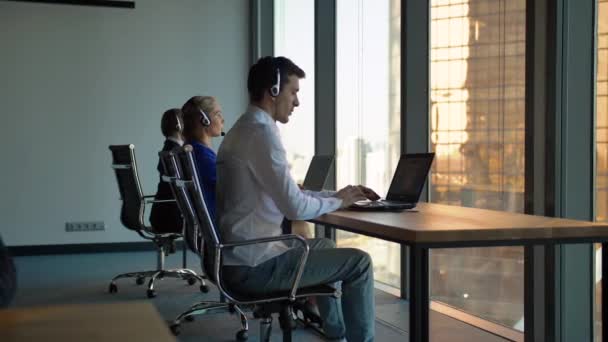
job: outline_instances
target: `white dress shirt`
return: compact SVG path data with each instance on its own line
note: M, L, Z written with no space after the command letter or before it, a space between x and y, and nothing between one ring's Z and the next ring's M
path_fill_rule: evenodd
M293 220L302 220L311 219L340 208L342 200L332 196L334 192L301 191L291 176L286 156L277 125L270 115L258 107L250 106L229 131L220 146L217 157L217 206L219 230L225 242L233 242L258 238L277 236L282 235L281 224L284 217ZM224 265L238 265L255 266L283 253L290 249L290 243L280 242L239 247L226 251Z

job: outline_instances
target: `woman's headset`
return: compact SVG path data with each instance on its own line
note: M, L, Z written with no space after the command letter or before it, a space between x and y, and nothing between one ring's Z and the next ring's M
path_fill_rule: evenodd
M200 121L202 125L206 127L210 126L211 122L207 114L201 109L199 109L201 116L201 117ZM225 132L222 131L220 134L222 135L220 136L225 136Z
M201 117L200 121L203 126L210 126L211 122L207 114L201 109L199 109L200 113L201 113Z

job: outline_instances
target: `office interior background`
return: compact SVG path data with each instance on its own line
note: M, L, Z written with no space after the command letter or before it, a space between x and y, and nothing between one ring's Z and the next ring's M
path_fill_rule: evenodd
M13 2L0 2L0 75L2 114L0 145L5 146L1 181L0 234L13 250L34 250L56 245L114 244L140 242L137 235L123 228L119 221L119 202L107 148L109 144L134 143L145 191L155 190L157 153L162 143L159 126L161 112L172 107L180 107L192 94L216 95L223 107L228 130L247 106L246 77L249 65L261 55L286 55L308 73L301 83L300 103L288 125L280 127L294 178L301 182L314 153L336 153L336 167L331 186L366 184L384 196L401 152L435 151L436 157L427 185L426 200L437 203L608 222L608 0L435 0L423 1L401 0L228 0L183 1L137 0L135 10ZM431 296L435 302L515 331L525 330L523 306L523 247L492 247L431 250ZM587 266L587 278L570 285L577 276L565 266L555 280L563 282L563 301L589 301L589 313L563 306L562 336L589 336L601 341L601 245L563 251L560 262ZM403 290L406 254L401 245L340 231L336 235L338 245L366 249L373 257L378 287L398 295ZM104 221L105 231L69 233L64 230L66 221ZM564 322L573 315L588 315L590 325Z

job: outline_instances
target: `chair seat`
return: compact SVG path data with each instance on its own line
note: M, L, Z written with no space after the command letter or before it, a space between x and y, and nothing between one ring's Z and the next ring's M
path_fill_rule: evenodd
M341 291L329 285L322 284L320 285L312 286L301 288L299 288L296 294L296 298L299 298L313 296L333 296L338 297L341 295ZM230 293L239 301L249 301L266 300L269 298L285 297L289 297L291 290L285 290L283 291L267 292L260 294L254 294L248 293L236 292Z

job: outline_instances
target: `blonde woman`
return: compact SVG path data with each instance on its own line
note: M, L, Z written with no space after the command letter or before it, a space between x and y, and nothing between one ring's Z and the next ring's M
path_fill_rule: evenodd
M222 135L224 120L221 106L215 97L209 96L194 96L187 101L182 107L184 126L183 133L186 143L192 145L195 159L200 180L204 190L203 194L211 216L215 221L216 204L215 196L216 186L216 154L211 145L212 139Z

